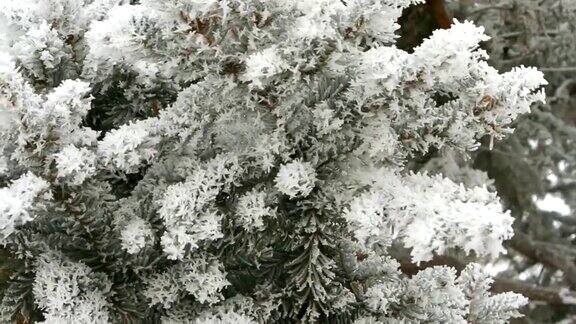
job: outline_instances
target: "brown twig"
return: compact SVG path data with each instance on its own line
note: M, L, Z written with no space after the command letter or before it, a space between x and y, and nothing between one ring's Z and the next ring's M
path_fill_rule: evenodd
M452 20L446 9L445 5L443 0L426 0L426 4L428 8L435 20L438 26L443 29L449 29L452 23Z
M151 111L152 109L152 115L154 116L158 116L159 112L159 102L157 98L153 98L151 102L152 106Z

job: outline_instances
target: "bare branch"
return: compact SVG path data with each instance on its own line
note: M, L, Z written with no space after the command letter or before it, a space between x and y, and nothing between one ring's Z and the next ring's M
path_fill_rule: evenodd
M514 9L510 6L500 5L494 5L490 6L486 6L479 8L476 9L470 12L469 15L473 15L489 10L510 10Z
M540 67L538 69L544 72L557 72L561 73L566 72L576 72L576 67Z
M548 189L548 192L552 192L567 191L576 189L576 181L572 181L570 182L566 182L555 185Z
M530 258L545 265L561 270L564 274L564 277L572 288L576 287L576 266L573 261L544 246L535 243L528 235L518 232L514 236L508 243L513 249Z
M576 220L573 215L566 215L566 216L556 212L547 211L544 211L540 212L541 216L545 218L550 218L563 224L569 226L576 226Z

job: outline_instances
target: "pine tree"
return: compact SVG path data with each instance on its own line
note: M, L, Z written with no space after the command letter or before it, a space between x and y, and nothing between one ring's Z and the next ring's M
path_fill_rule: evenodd
M502 207L496 194L485 186L461 184L444 176L416 171L413 166L433 152L458 152L464 155L479 148L481 138L502 139L513 131L513 122L536 102L544 102L544 75L533 68L519 67L502 74L487 63L487 54L479 45L490 38L474 23L454 21L450 29L438 30L409 52L396 47L398 20L404 8L422 1L414 0L287 1L237 0L159 1L85 0L7 1L0 3L0 186L0 242L9 257L20 261L2 291L1 313L10 320L55 323L113 323L136 322L189 323L321 322L338 323L432 322L445 323L502 323L516 316L527 299L516 293L491 294L492 279L473 262L464 267L433 264L436 257L464 254L479 260L496 257L503 251L502 242L513 237L512 216Z

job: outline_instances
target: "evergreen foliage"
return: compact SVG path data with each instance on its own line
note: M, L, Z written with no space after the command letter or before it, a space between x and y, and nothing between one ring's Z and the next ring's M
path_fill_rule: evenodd
M537 323L573 322L576 318L576 309L572 297L576 288L573 271L575 254L574 243L576 192L574 166L576 131L574 108L576 104L576 43L573 38L576 28L576 2L560 0L528 1L508 0L447 0L448 10L461 19L470 19L487 28L487 33L493 37L483 45L490 55L489 61L502 72L520 64L535 66L544 73L548 82L546 103L533 106L531 113L521 117L515 123L515 132L503 141L497 142L493 150L479 150L468 163L463 161L455 153L451 158L439 157L431 162L427 169L436 171L441 165L442 173L458 180L477 182L486 182L469 172L471 166L485 171L505 206L515 219L514 228L515 235L508 245L508 253L501 256L497 263L503 270L502 277L523 281L559 298L541 298L534 294L535 300L525 310L530 320Z
M3 290L0 311L5 320L54 323L188 323L327 322L386 323L391 322L502 323L521 314L516 310L528 301L516 293L492 294L490 276L473 262L462 269L443 265L427 266L411 275L405 265L422 266L436 257L457 254L480 260L497 257L513 234L511 214L502 207L497 195L481 182L454 180L413 168L432 153L466 155L480 147L482 138L502 139L512 133L517 116L528 113L533 102L544 102L544 75L536 69L520 66L502 74L487 63L488 55L479 45L490 38L474 23L454 21L450 29L436 31L410 52L395 46L401 11L420 0L199 0L141 1L105 0L8 0L0 2L0 244L19 264Z

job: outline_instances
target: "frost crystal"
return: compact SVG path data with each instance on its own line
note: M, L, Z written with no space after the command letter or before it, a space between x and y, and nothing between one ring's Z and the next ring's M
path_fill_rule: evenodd
M36 275L33 286L34 299L38 306L44 311L45 323L103 323L108 323L109 317L107 308L108 304L105 294L109 292L111 284L107 278L99 278L98 274L93 273L91 269L84 264L67 261L62 259L58 255L45 254L39 260L36 267Z
M158 322L173 323L244 323L341 321L365 323L418 322L460 323L467 321L499 323L515 316L525 300L514 294L489 295L490 279L475 266L468 266L458 278L454 269L429 265L444 255L497 256L513 233L511 216L478 176L469 188L447 179L458 173L426 174L431 162L421 165L429 156L443 162L448 153L460 158L483 145L485 136L499 140L511 132L519 115L529 112L532 103L544 101L544 75L533 68L517 67L503 74L489 65L482 43L488 39L483 28L466 21L434 32L417 46L406 50L396 41L404 8L424 0L137 0L0 0L0 242L8 258L19 257L14 278L1 283L0 321L34 320L40 311L50 323ZM423 268L409 274L405 266L413 261ZM32 297L21 285L34 278ZM37 307L28 307L30 295Z
M225 313L216 315L206 316L197 320L195 323L200 324L226 324L230 323L247 324L254 324L259 323L251 318L245 315L232 312L227 312Z
M220 229L221 216L212 206L217 196L225 185L231 181L237 171L236 161L233 157L221 156L214 159L203 168L198 169L184 182L173 185L168 188L162 200L159 215L164 221L168 231L162 237L162 246L171 259L182 259L186 247L191 250L198 248L201 242L207 240L215 240L224 236Z
M36 122L40 124L44 122L51 121L59 126L66 128L78 126L91 108L90 105L90 99L85 97L91 90L88 83L77 80L66 80L52 92L48 95L41 111L35 111L33 116L30 112L30 117Z
M267 206L265 201L266 199L266 193L260 191L252 190L239 198L237 213L238 217L238 223L247 230L255 229L258 230L263 228L264 224L263 219L273 214L272 209Z
M154 234L151 228L149 223L144 220L140 218L133 218L128 222L122 230L121 234L122 248L131 254L137 253L148 244L152 243L154 238Z
M409 280L406 290L406 294L414 299L415 303L419 306L421 314L420 320L427 320L435 322L466 323L465 319L468 303L461 289L457 286L455 269L446 267L434 267L421 271Z
M42 202L45 198L49 198L48 193L49 183L29 172L18 179L12 182L8 187L0 188L0 238L3 240L16 231L16 227L27 223L35 219L34 211L42 208Z
M207 303L212 304L217 303L222 297L220 293L222 289L229 285L224 272L222 272L222 264L215 260L206 259L206 256L200 256L189 261L185 261L179 269L179 275L177 279L188 293L194 296L197 301L203 304Z
M325 101L324 103L319 104L313 112L315 125L318 131L319 135L325 135L340 130L344 122L339 118L335 116L335 111L329 107Z
M306 197L312 190L315 186L316 178L316 173L312 165L307 162L303 162L299 160L295 160L281 166L275 179L276 187L279 191L293 198L302 197Z
M462 272L457 282L463 287L463 291L470 301L470 313L468 319L475 322L484 323L493 323L502 324L507 323L509 318L519 317L522 315L516 310L527 304L528 300L519 294L507 293L491 296L489 290L493 281L489 275L483 270L481 265L472 263L468 265Z
M210 324L214 323L217 324L236 323L243 324L254 324L258 323L255 312L257 309L252 300L241 295L238 295L229 299L217 306L213 306L211 309L201 312L197 318L195 323Z
M95 21L86 35L87 40L90 45L89 59L93 62L106 62L101 64L106 66L113 64L123 62L127 63L136 61L143 52L143 47L139 52L137 49L145 35L141 34L142 30L138 26L143 23L148 23L157 19L156 12L140 5L134 6L123 5L114 7L108 11L106 20L99 21ZM128 47L133 47L133 51L124 51ZM98 66L88 66L86 66L97 70Z
M359 80L355 81L365 87L366 96L375 95L384 91L389 91L395 89L401 80L402 73L405 62L409 56L405 52L393 47L378 47L369 50L363 53L360 59L361 64Z
M219 302L222 298L221 292L229 283L226 278L226 273L222 271L222 265L210 255L200 254L191 259L185 259L180 263L175 265L161 273L156 273L146 279L146 288L143 293L150 301L150 305L161 304L164 308L169 309L179 298L183 294L189 294L194 297L196 301L202 304L213 304Z
M157 273L150 277L145 279L146 287L142 293L146 297L149 299L151 305L159 304L168 310L179 297L179 286L175 279L172 271L167 272Z
M279 54L276 48L271 47L250 55L246 61L246 71L243 76L243 80L251 82L253 86L259 88L266 84L273 76L282 72L285 64Z
M91 151L85 148L78 148L73 145L69 145L61 149L63 150L55 155L58 172L58 178L65 178L69 179L71 184L76 185L80 185L88 178L96 173L96 155Z
M468 189L440 176L431 177L424 174L413 174L402 178L392 172L385 172L374 186L374 190L363 194L352 200L344 215L351 226L355 235L359 240L364 241L371 236L377 236L393 228L396 233L403 241L406 247L412 248L412 259L416 262L431 260L433 253L443 254L448 248L461 247L467 252L473 251L480 255L488 255L495 257L503 251L502 241L512 236L512 219L508 212L503 212L495 194L490 192L484 187Z
M8 163L7 159L3 156L0 156L0 176L1 176L7 173L8 169Z
M382 314L387 314L392 303L393 304L399 304L401 301L401 296L404 292L405 288L402 282L398 280L391 280L386 282L377 284L367 289L366 294L365 293L366 298L365 302L371 311Z
M104 163L112 166L128 173L137 172L138 168L145 162L149 161L155 156L156 152L154 146L158 143L158 139L154 136L155 132L155 119L149 119L147 120L133 123L119 128L108 133L103 140L99 142L98 152L102 157Z

